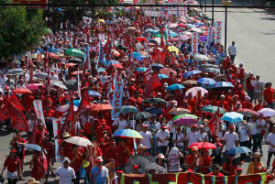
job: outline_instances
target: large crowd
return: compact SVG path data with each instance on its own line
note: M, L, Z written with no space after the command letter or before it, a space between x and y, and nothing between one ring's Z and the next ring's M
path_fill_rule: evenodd
M198 8L187 8L185 14L178 13L172 14L163 10L163 17L146 16L141 8L112 9L112 16L92 19L86 17L77 25L72 25L69 20L65 22L62 31L45 34L41 39L41 44L35 49L22 56L8 59L1 67L0 86L0 98L1 114L11 104L19 103L23 107L21 111L28 124L28 131L17 126L14 117L1 116L1 128L10 131L15 131L13 139L10 141L11 151L5 162L0 176L6 178L3 174L6 169L8 184L14 184L23 179L25 153L25 149L34 149L30 163L31 179L28 183L47 183L49 177L59 177L59 184L77 184L83 180L85 184L101 184L118 183L122 173L143 174L160 174L182 172L191 172L219 176L231 176L269 172L269 179L272 179L275 166L271 156L275 154L275 127L272 118L275 114L274 107L274 90L271 83L262 83L260 76L244 69L245 63L234 64L234 60L238 57L235 42L227 48L215 41L215 27L211 27L211 20ZM198 53L193 56L192 36L195 32L198 36ZM38 114L33 102L37 100L42 102L43 116ZM114 162L115 176L110 178L107 165ZM250 162L247 171L243 171L242 166L244 162ZM262 144L268 144L268 153L263 153ZM56 171L53 166L57 161L63 163ZM261 156L268 156L267 163L261 163ZM116 88L122 84L123 88L120 92ZM52 119L57 120L57 131ZM69 142L70 137L80 142ZM208 37L210 29L214 33ZM86 138L87 146L82 144ZM181 7L179 11L185 11ZM39 149L32 145L38 145Z

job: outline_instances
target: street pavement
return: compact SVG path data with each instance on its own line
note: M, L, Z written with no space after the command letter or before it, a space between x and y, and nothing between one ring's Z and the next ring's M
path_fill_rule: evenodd
M237 52L236 63L243 62L245 68L247 72L252 70L255 74L259 74L264 82L272 81L275 85L275 78L273 75L275 72L274 62L275 56L275 14L269 13L264 10L258 9L239 9L235 8L233 9L229 9L228 14L228 29L227 42L229 46L233 40L236 42ZM6 157L9 153L9 141L13 138L13 133L9 133L4 131L5 132L0 132L0 169L2 170L3 165ZM29 152L27 152L25 164L24 169L24 180L17 183L21 184L26 183L30 177L29 161L31 157ZM215 20L224 20L224 13L222 7L214 10L220 12L215 12ZM267 146L263 146L263 152L264 154L262 158L263 163L266 165L267 155ZM246 173L248 163L243 164L244 173ZM51 183L58 183L57 181L55 182L53 178L50 178ZM206 10L211 11L211 7ZM3 177L6 177L6 173L4 173ZM211 12L208 13L211 18ZM54 166L57 167L57 164ZM223 39L224 42L224 36Z

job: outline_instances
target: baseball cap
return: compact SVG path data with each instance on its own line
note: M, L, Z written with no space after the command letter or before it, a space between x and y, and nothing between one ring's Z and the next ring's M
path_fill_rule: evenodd
M67 162L70 163L70 159L68 157L64 157L63 161L61 162L63 163Z
M101 124L106 124L106 120L104 119L102 119L101 122Z
M197 128L197 124L193 124L191 128Z
M100 163L103 162L102 156L101 158L100 156L96 158L95 161L96 163Z
M193 151L198 151L198 147L196 146L194 146L190 149Z

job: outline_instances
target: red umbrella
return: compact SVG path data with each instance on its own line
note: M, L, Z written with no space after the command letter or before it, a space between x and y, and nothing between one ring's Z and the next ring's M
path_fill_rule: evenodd
M148 40L144 37L139 37L135 39L140 42L142 41L146 41Z
M48 53L48 56L55 59L59 59L59 56L53 53Z
M76 71L69 73L72 75L77 75L79 73L81 76L83 73L83 71L81 69L80 71ZM90 74L86 72L85 75Z
M173 73L173 76L176 76L177 74L178 73L174 70L170 68L166 67L165 67L161 69L160 68L159 74L164 74L168 76L170 76L170 73Z
M206 142L198 142L196 143L192 143L188 148L190 149L194 146L198 147L198 149L217 149L217 148L214 144Z
M32 94L32 93L29 89L21 87L14 89L13 92L19 94Z
M185 24L181 23L182 24L178 24L178 27L182 27L186 28L189 27Z
M250 109L244 108L240 108L242 109L238 109L236 112L243 114L245 116L250 117L254 117L252 116L258 117L258 113L257 112Z
M124 68L120 63L118 64L114 64L110 66L113 66L115 68L120 69L124 69Z
M91 111L98 111L107 110L111 110L114 108L109 104L91 104Z

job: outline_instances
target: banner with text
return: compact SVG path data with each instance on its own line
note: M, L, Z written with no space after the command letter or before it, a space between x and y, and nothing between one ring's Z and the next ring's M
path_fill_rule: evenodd
M46 125L44 117L42 105L42 101L40 100L34 100L33 103L34 107L37 117L37 119L39 119L44 123L42 124Z
M192 40L191 44L192 48L192 55L194 55L198 54L198 33L194 32L193 32L192 36Z
M112 106L114 109L112 111L112 118L113 120L117 118L118 118L119 114L118 109L121 107L122 99L124 84L123 82L117 82L113 93Z
M62 161L62 157L60 156L59 141L60 141L59 139L55 139L55 157L57 162L61 162ZM58 133L58 128L59 130L58 126L57 119L53 119L52 121L53 127L54 137L56 137Z
M223 22L221 21L216 21L215 24L215 43L217 43L221 44L222 40L222 30Z

